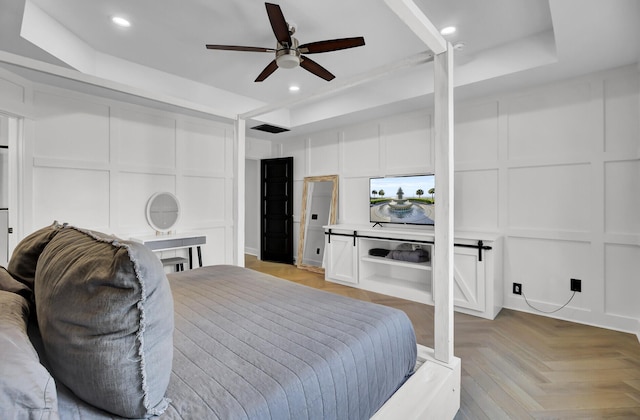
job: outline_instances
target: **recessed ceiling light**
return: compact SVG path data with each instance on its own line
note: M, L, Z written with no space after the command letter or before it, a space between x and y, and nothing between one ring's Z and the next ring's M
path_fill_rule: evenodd
M296 92L300 90L300 87L295 85L293 85L289 87L289 91L294 92Z
M121 27L130 27L131 25L131 23L126 19L122 17L117 16L113 16L115 17L112 17L112 22L117 25Z
M449 26L442 29L441 29L440 33L443 35L448 35L452 34L456 32L456 27L453 26Z

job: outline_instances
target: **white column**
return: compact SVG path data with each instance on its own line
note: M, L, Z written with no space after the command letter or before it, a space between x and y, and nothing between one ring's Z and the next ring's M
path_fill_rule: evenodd
M234 264L244 268L245 236L245 163L246 143L245 134L246 122L243 118L237 117L234 126L234 152L235 156L234 183L234 197L235 201L234 212L234 228L235 236L234 240L235 244L234 260Z
M453 360L454 318L453 289L454 255L453 250L454 228L454 165L453 128L454 124L453 111L453 49L449 42L446 51L435 56L434 63L434 112L436 195L435 215L434 280L434 299L435 303L434 324L434 343L435 359L449 364Z

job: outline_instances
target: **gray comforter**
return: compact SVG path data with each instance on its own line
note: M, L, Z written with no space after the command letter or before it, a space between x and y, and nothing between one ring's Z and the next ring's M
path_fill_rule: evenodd
M173 401L162 419L365 419L370 417L410 375L416 362L416 340L412 326L406 315L398 310L321 291L246 269L233 266L212 266L169 275L175 306L174 354L172 377L166 395ZM78 419L111 418L79 402L66 390L58 386L60 417Z

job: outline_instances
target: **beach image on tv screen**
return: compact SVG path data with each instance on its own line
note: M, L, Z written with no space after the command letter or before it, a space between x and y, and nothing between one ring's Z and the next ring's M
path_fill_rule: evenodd
M370 178L370 221L374 223L390 223L434 225L434 214L435 180L433 175L419 175L417 176L407 176L376 178Z

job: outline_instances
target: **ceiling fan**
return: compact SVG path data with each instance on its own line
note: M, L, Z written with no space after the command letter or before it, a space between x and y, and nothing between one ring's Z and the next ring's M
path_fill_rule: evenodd
M302 54L313 54L357 47L365 45L364 37L345 38L319 41L300 45L297 39L291 36L295 33L295 28L287 23L279 5L269 3L265 3L269 20L277 41L277 48L268 48L243 46L207 44L206 49L258 52L275 52L275 59L269 63L256 79L255 82L262 82L279 68L294 68L299 66L316 75L328 81L336 77L322 66Z

